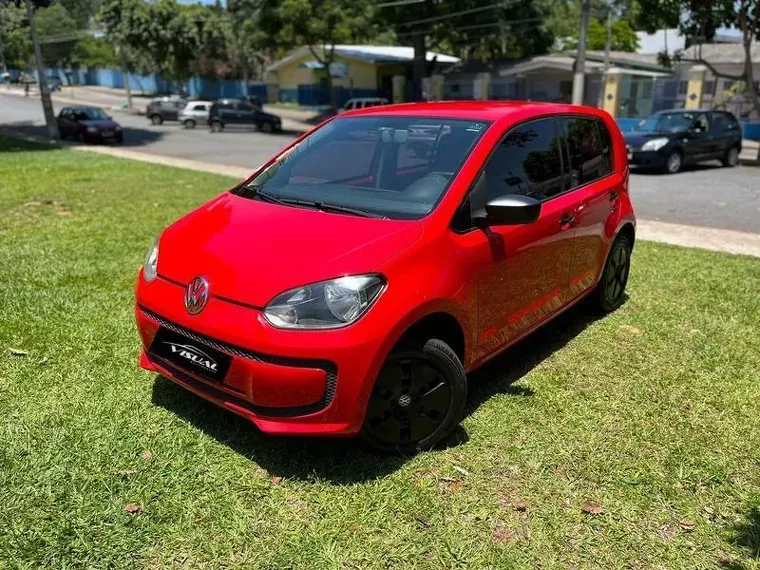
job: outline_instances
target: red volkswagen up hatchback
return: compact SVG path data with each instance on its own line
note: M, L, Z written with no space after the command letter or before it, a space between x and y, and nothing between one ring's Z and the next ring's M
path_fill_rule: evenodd
M341 114L296 141L243 182L171 225L156 241L136 282L136 316L144 347L140 366L159 373L193 392L253 421L262 431L281 434L348 435L359 433L379 448L406 452L430 448L453 430L464 415L468 373L588 294L603 311L611 311L623 303L636 225L628 192L628 166L623 139L611 116L594 108L528 103L457 102L380 107Z

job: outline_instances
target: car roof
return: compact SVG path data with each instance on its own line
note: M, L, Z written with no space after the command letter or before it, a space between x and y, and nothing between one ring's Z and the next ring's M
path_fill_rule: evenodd
M726 113L734 115L730 111L723 109L712 109L700 108L694 109L679 108L675 109L671 109L661 110L654 113L654 115L668 114L691 113Z
M80 105L76 105L74 106L70 106L64 107L64 109L75 110L97 110L105 112L102 108L95 106Z
M434 102L407 103L381 106L343 112L342 117L377 115L415 116L498 121L507 118L512 115L519 115L530 117L545 115L566 114L582 114L602 117L605 113L597 108L557 103L529 102L524 101L442 101Z

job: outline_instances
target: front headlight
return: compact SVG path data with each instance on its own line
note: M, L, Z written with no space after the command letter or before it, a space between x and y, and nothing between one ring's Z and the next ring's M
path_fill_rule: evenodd
M98 129L96 127L92 126L88 126L87 128L87 132L92 133L97 133L98 131Z
M151 282L157 277L158 247L159 239L157 238L150 249L143 267L143 277L146 282Z
M642 147L642 151L656 151L663 147L669 143L669 139L664 137L662 138L657 138L647 141Z
M353 323L363 315L383 291L386 281L382 276L375 274L349 276L295 288L278 295L264 308L264 315L268 322L277 328L296 329L321 329L338 328Z

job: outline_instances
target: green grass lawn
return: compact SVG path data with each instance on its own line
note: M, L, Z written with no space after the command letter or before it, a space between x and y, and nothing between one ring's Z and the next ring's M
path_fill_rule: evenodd
M628 302L613 315L594 321L577 308L470 377L472 400L458 437L444 448L407 459L370 455L354 441L292 439L263 436L251 425L138 368L139 341L133 320L133 281L149 245L165 225L232 184L232 179L65 150L0 139L0 568L184 568L327 569L445 568L760 569L760 260L640 242L635 249Z

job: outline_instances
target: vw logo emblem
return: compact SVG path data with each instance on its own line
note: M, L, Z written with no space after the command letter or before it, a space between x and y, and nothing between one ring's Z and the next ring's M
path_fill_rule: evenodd
M195 315L201 312L207 304L209 291L209 283L202 277L195 277L187 286L184 300L186 309L189 314Z

